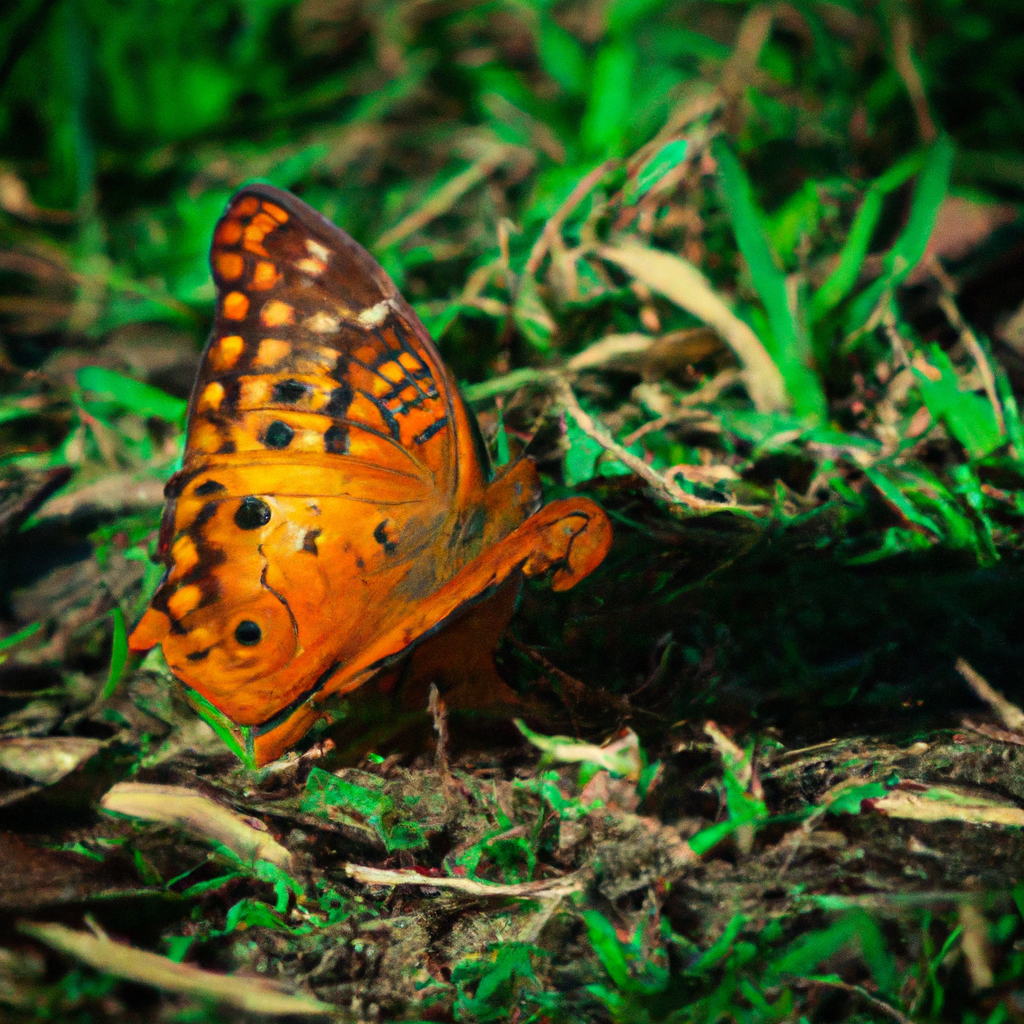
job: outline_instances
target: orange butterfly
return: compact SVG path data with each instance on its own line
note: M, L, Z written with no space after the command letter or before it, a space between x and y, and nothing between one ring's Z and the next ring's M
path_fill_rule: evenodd
M160 644L173 674L243 730L253 763L266 764L298 741L325 712L324 701L387 673L409 654L417 672L451 684L494 683L491 652L512 613L521 579L550 572L554 590L569 589L601 563L611 542L611 526L601 508L585 498L556 501L539 510L540 483L532 462L521 458L492 478L479 430L423 325L380 266L352 239L296 197L270 186L252 185L237 192L215 230L211 259L217 291L216 316L190 403L184 467L168 482L159 552L167 566L165 577L128 643L137 652Z

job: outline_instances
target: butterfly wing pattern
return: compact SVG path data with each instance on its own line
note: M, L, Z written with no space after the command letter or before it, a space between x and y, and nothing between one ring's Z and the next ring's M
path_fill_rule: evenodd
M554 589L570 588L602 561L611 541L610 523L597 504L582 498L554 502L539 511L540 481L528 458L514 463L492 480L478 429L422 323L375 260L350 237L296 197L268 185L251 185L236 193L215 229L211 260L217 292L216 316L191 399L183 467L169 482L158 551L168 570L128 643L138 652L159 644L174 675L243 730L253 763L265 764L293 745L325 711L326 698L350 691L382 673L427 640L489 602L498 631L507 623L521 578L550 573ZM458 661L466 630L444 656ZM471 664L480 652L465 651Z

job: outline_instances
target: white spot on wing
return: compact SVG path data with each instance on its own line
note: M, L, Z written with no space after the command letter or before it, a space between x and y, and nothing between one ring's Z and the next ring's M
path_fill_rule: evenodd
M380 325L387 316L391 308L391 304L389 300L383 300L376 304L361 311L358 315L358 321L363 325L367 327L376 327Z
M301 272L307 275L315 277L323 273L326 269L326 263L321 260L309 257L297 261L294 265Z
M320 243L312 239L306 238L305 243L307 249L313 257L325 263L329 261L330 250Z
M303 326L316 333L325 334L333 333L337 331L341 322L339 318L321 310L307 318L303 322Z

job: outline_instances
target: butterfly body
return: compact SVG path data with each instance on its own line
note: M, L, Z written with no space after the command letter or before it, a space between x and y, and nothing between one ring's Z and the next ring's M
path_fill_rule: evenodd
M570 586L601 561L610 541L610 528L600 508L585 499L555 503L538 512L541 485L531 462L521 459L491 481L476 426L421 322L377 263L349 237L289 193L257 184L237 193L215 231L211 259L218 296L217 314L192 397L183 467L169 483L159 550L168 572L129 642L138 651L160 643L173 673L249 734L257 763L264 763L298 740L319 716L325 697L355 689L482 603L491 601L507 622L519 579L555 568L555 588Z

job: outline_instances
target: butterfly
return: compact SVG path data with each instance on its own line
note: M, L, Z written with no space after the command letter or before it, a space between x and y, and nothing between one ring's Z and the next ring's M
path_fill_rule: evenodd
M241 730L251 764L264 765L295 745L328 710L328 700L413 663L417 674L448 682L450 689L498 686L491 653L511 616L522 579L548 574L554 590L570 589L602 561L612 540L609 519L596 503L580 497L540 505L540 481L532 461L523 457L493 474L479 429L423 324L378 263L349 236L291 193L258 183L235 194L214 231L211 262L216 291L216 314L191 397L182 469L169 480L157 554L167 571L128 643L137 653L161 644L168 667L185 686Z

